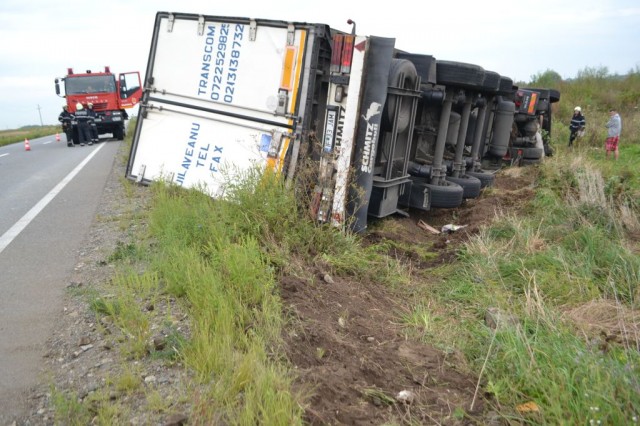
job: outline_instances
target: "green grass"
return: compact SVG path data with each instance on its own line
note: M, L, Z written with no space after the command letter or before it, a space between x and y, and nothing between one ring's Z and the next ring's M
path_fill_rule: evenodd
M3 146L19 142L22 142L26 139L30 139L28 140L51 135L62 132L60 126L50 125L47 126L29 126L13 130L0 130L0 146Z
M227 188L226 198L214 200L200 192L160 183L152 186L153 202L145 216L127 216L123 219L147 222L144 235L131 235L131 241L120 242L107 261L119 266L105 294L86 293L97 318L107 317L126 339L121 347L124 360L146 358L184 365L192 373L197 385L186 386L184 399L189 402L194 424L302 424L303 409L309 398L292 390L296 372L283 360L281 336L286 323L277 284L282 275L298 276L311 282L306 265L314 265L335 276L381 283L406 298L406 308L397 312L397 322L403 325L408 338L417 338L441 348L448 354L462 354L465 364L456 366L480 377L481 392L488 396L489 409L510 424L635 424L640 414L640 362L637 344L637 321L630 320L639 308L640 263L637 242L631 236L640 231L638 198L640 186L636 165L640 147L638 118L632 103L640 85L636 74L621 82L586 69L585 77L574 83L558 82L562 95L552 138L557 153L539 167L535 198L517 215L507 213L477 234L458 252L458 263L420 272L395 255L408 252L427 262L433 255L428 248L387 240L364 246L359 237L314 223L305 214L296 194L275 177L251 171ZM99 424L127 422L127 408L100 392L78 403L76 394L53 391L52 398L59 424L88 424L94 416ZM188 313L189 335L168 325L167 350L149 350L151 313L143 307L173 300ZM602 130L608 104L615 103L622 112L624 131L619 162L604 160ZM582 104L590 124L588 136L570 152L566 147L568 117L574 105ZM124 394L141 390L140 374L125 363L120 374L106 384ZM173 402L149 391L145 397L149 410L166 413ZM626 329L616 344L607 344L589 319L609 332ZM362 389L363 396L386 403L388 396L375 388ZM524 403L533 403L537 410L526 412L518 409ZM125 191L128 203L134 203L133 191ZM457 407L453 417L461 420L465 414ZM317 348L316 357L323 358L326 348ZM499 324L495 329L487 325L487 317ZM134 267L144 263L144 273ZM598 306L610 308L602 314Z
M442 347L461 350L471 369L482 375L484 390L493 396L492 407L508 424L637 424L640 419L640 396L637 313L639 308L640 263L638 255L640 175L637 166L640 150L640 115L637 110L640 91L640 74L637 69L625 77L609 76L606 69L586 69L575 81L563 81L552 70L533 77L530 86L555 88L561 92L561 101L553 106L554 116L552 140L556 155L540 166L535 197L523 214L504 216L471 240L460 253L458 267L437 286L428 288L423 299L414 301L412 310L403 317L407 328ZM619 162L605 158L604 144L609 107L617 108L623 120ZM587 134L571 149L567 149L571 111L580 104L587 118ZM509 321L495 332L485 324L485 314L495 310ZM622 332L621 342L609 346L597 330L606 333ZM532 401L539 410L530 412L519 411L518 406Z
M544 162L538 193L526 210L527 214L505 216L473 238L461 252L457 270L421 300L405 318L407 327L436 340L441 347L453 347L463 352L472 370L483 373L487 391L493 395L493 409L509 422L539 424L584 424L599 421L603 424L634 424L640 413L640 358L636 341L627 339L637 333L637 324L623 322L625 314L631 315L639 309L640 259L630 247L627 238L630 230L620 206L627 202L626 191L617 196L606 193L606 172L596 173L599 164L586 158L558 158ZM594 301L605 301L617 307L613 317L609 314L606 325L611 332L628 327L624 342L601 350L603 338L567 317L572 308L586 308ZM484 317L493 308L514 320L494 331L485 325ZM534 402L540 411L528 413L518 411L517 406L528 402ZM446 331L430 332L437 317L443 317ZM628 214L637 220L638 210L633 208Z

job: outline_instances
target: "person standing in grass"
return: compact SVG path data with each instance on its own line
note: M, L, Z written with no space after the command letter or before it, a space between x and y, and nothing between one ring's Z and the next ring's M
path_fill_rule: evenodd
M614 159L618 161L619 153L618 148L620 135L622 126L620 117L616 110L612 108L609 113L610 113L610 120L604 125L608 129L607 138L605 142L606 156L608 160L610 152L613 152Z
M581 111L581 107L577 105L574 109L574 113L569 126L570 132L570 137L568 146L571 147L575 139L583 136L586 124L586 120L584 116Z

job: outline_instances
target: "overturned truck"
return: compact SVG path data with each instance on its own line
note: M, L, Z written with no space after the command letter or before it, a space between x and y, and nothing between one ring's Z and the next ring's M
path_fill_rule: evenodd
M393 38L366 36L335 30L324 24L158 12L155 22L140 109L126 172L129 179L146 184L159 179L188 188L200 188L214 197L224 197L225 187L235 174L254 167L279 173L288 181L295 182L302 164L311 164L314 172L309 208L316 220L360 233L366 229L368 216L380 218L395 214L409 215L409 210L458 207L465 198L477 197L482 187L492 184L493 173L482 168L487 157L503 158L508 152L515 109L511 96L514 88L511 80L477 66L453 61L439 61L429 55L415 54L397 49Z

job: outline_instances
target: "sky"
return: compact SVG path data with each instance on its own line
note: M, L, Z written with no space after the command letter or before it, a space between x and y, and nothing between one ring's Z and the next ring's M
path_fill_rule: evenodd
M488 0L425 1L395 0L381 3L368 0L317 1L300 0L247 0L215 1L124 0L69 2L46 0L3 0L0 4L0 130L13 129L27 125L56 124L64 99L55 94L54 79L65 75L68 67L78 71L89 69L97 71L109 65L113 73L139 71L144 79L156 13L162 11L328 24L337 30L350 31L349 18L356 22L357 34L393 37L397 48L408 52L432 55L437 59L475 64L518 81L528 82L535 75L552 69L565 79L572 78L587 68L606 68L611 75L640 70L640 2L636 0Z

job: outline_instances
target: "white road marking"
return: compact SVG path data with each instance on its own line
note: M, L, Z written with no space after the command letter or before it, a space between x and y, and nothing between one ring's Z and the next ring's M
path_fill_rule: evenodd
M105 144L101 144L95 149L73 170L20 219L8 230L0 237L0 254L28 225L55 197L83 168L97 153Z
M6 156L10 154L7 153L3 153L5 154L0 154L0 157Z

